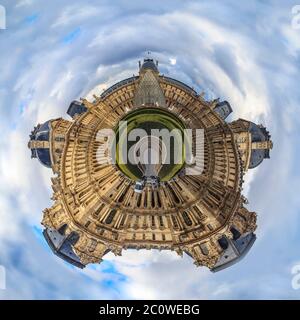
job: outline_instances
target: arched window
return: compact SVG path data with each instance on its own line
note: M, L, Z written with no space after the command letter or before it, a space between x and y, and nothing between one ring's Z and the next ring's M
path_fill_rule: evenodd
M155 228L156 227L155 222L155 217L153 216L151 216L151 222L152 228Z
M126 216L127 215L123 214L120 224L120 228L122 228L123 227L125 223Z
M137 206L140 207L141 203L141 194L138 194L137 198L138 196L137 201Z
M178 229L179 227L178 223L176 218L172 215L171 217L172 221L172 223L175 229Z
M154 194L152 191L151 196L151 205L153 209L155 207L155 203Z
M186 225L188 226L192 226L192 221L189 216L187 212L184 211L182 214L183 219Z
M157 199L158 207L161 207L161 203L160 196L159 192L156 191Z
M159 216L160 227L164 227L163 217L161 216Z
M111 210L105 221L106 224L111 224L116 213L116 210L114 209L112 210Z
M177 204L180 203L180 200L175 192L172 187L169 186L169 189L172 195L174 200Z

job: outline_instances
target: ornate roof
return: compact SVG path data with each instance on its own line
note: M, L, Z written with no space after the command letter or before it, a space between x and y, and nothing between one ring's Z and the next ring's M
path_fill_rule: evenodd
M51 160L49 147L50 131L50 121L48 121L42 124L38 124L30 134L30 138L29 147L31 147L31 157L33 158L37 158L40 162L43 165L49 168L51 168Z
M144 61L142 65L141 64L140 72L142 72L148 69L149 69L154 72L157 73L158 73L157 63L157 61L155 65L155 62L152 60L154 59L146 58L148 59L144 59Z

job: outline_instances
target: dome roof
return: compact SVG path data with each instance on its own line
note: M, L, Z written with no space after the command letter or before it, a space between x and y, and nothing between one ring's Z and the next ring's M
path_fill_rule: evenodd
M250 233L241 238L237 239L238 240L224 239L227 243L226 248L223 253L222 255L213 268L212 271L215 272L225 269L235 264L245 257L245 256L251 248L253 245L256 239L256 235L252 233Z
M49 124L50 124L50 120L48 120L48 121L42 124L40 124L36 127L35 127L30 136L30 140L45 141L49 141L49 133L50 129Z
M35 142L49 142L50 136L50 120L46 122L35 127L33 131L31 132L30 137L30 141L32 146L31 149L31 154L32 158L37 158L40 162L40 163L49 168L51 168L51 159L49 147L43 148L45 147L41 147L41 144Z
M49 148L37 148L36 151L36 155L41 164L49 168L51 168L51 158Z
M261 142L268 141L270 140L270 136L268 131L267 131L265 127L256 124L250 121L250 125L249 130L251 134L251 138L252 142ZM249 166L250 169L257 167L265 158L269 158L269 149L252 149L251 154Z
M84 266L80 261L80 260L74 251L72 246L73 244L71 240L70 241L71 236L67 237L63 234L61 234L61 232L54 230L50 228L46 228L43 232L43 234L48 244L54 253L55 254L64 260L72 264L77 267L82 268L84 268Z
M87 109L84 105L84 104L80 102L75 100L70 105L67 111L67 114L71 116L73 118L77 115L79 115L87 111Z

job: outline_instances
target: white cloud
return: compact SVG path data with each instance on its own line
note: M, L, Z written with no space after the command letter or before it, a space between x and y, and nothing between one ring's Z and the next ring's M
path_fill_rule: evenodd
M101 15L107 13L105 12L101 12L101 10L95 6L84 5L84 6L77 4L73 4L75 5L68 6L64 8L56 20L52 25L52 27L64 27L67 25L73 25L78 23L87 19L92 19L96 17L96 16L101 17Z
M176 65L177 62L176 58L169 58L169 61L171 65Z
M299 33L289 29L289 2L270 6L261 2L226 5L213 1L167 2L151 4L136 2L105 2L101 5L96 1L78 1L72 7L65 0L46 3L27 1L18 2L18 8L6 6L12 17L9 28L1 34L0 120L1 129L0 144L0 242L2 263L7 267L8 289L0 295L6 298L172 298L299 298L299 293L290 290L290 275L286 268L299 259L296 248L299 220L298 214L300 206L297 193L300 179L297 164L299 133L298 105L300 100L299 84ZM113 264L118 272L104 273L102 265L79 271L67 266L50 252L33 234L33 226L39 226L43 209L51 205L50 172L36 161L30 159L30 153L26 146L28 135L35 124L64 115L70 102L82 96L98 95L110 85L137 72L137 63L150 49L162 72L207 92L208 96L230 100L234 110L233 118L243 117L264 123L271 131L274 142L271 160L267 160L256 170L248 173L245 189L251 208L259 213L258 241L244 261L228 270L214 275L204 268L196 268L189 257L180 258L173 252L139 251L125 251L122 257L107 256L107 260ZM24 16L39 13L39 19L29 26L20 24ZM80 26L80 36L69 43L64 42L65 37ZM109 289L104 285L109 279L115 284ZM127 281L121 281L121 275L127 276Z
M19 0L16 5L16 8L27 6L29 6L33 4L34 2L34 0Z

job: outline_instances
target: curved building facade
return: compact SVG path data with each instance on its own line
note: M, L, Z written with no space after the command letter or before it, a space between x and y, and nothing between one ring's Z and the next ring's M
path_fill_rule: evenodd
M42 222L45 228L44 236L55 254L78 267L83 267L90 263L99 263L108 251L120 256L125 249L148 249L171 250L180 255L188 254L197 266L205 266L216 272L235 263L245 256L255 241L256 213L248 211L245 206L246 200L242 195L243 176L248 169L255 167L268 157L272 144L266 128L242 119L230 123L225 120L233 110L227 101L207 101L193 89L180 81L160 75L157 63L150 59L146 59L140 66L139 75L119 82L106 90L92 102L85 99L79 102L72 102L67 112L73 120L55 119L35 128L30 137L29 147L35 157L52 170L53 206L45 210ZM178 170L171 165L123 167L100 158L105 156L98 149L105 145L107 138L98 134L107 128L115 132L122 119L130 119L132 127L161 129L175 126L189 130L202 129L204 133L201 156L196 153L199 147L192 136L191 151L196 161L196 168L202 166L201 174L187 174L188 163L178 166ZM38 153L41 149L49 154L49 158L45 159ZM156 175L156 184L148 177Z

